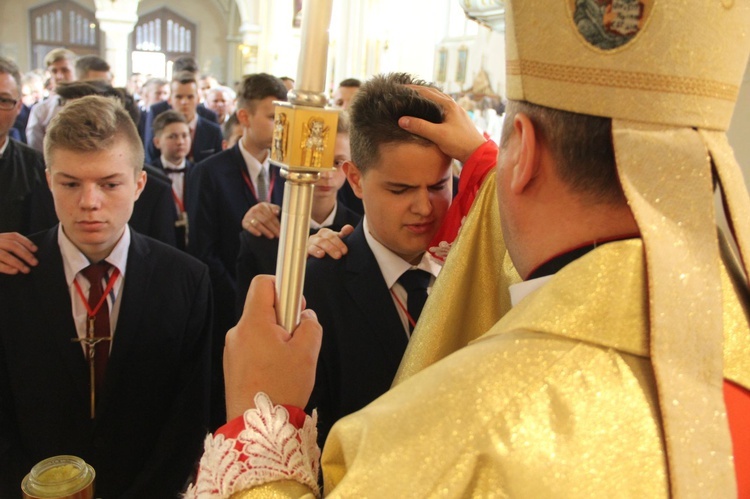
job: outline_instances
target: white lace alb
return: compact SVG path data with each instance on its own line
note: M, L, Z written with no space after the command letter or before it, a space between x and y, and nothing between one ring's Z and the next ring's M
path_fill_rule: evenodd
M289 412L282 406L274 405L266 394L261 392L255 396L255 409L248 409L243 416L245 427L236 438L226 438L222 435L206 437L196 483L188 489L185 498L227 498L237 492L280 480L294 480L308 487L316 496L320 496L318 481L320 450L317 445L317 413L306 417L302 428L298 430L289 420Z

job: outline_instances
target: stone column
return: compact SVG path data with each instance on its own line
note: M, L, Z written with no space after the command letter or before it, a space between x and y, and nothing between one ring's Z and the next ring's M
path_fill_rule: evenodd
M104 35L105 59L110 65L113 76L113 86L125 86L129 75L128 69L129 65L129 37L138 21L137 9L139 0L119 0L115 2L110 0L95 0L96 8L96 16L101 31Z

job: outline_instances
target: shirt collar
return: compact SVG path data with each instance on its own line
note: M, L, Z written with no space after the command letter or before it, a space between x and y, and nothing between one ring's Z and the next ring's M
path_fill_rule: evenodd
M264 161L261 163L251 154L245 149L242 143L242 140L238 141L239 148L246 165L251 178L254 184L260 170L262 168L264 169L267 179L270 179L269 171L270 167L270 155L267 151Z
M313 229L317 229L332 226L336 215L338 203L334 203L334 206L331 212L328 216L322 223L318 223L311 218L310 221L310 227Z
M195 131L197 127L198 117L197 111L193 118L188 124L189 128L191 131Z
M10 142L10 137L8 136L6 136L6 138L5 142L1 148L0 146L0 156L1 158L4 154Z
M413 265L402 258L378 241L370 234L370 232L366 214L363 221L363 227L366 240L375 257L384 278L389 289L395 284L400 276L406 271L412 269L418 269L425 270L436 278L442 266L429 256L429 252L425 251L420 261L417 265Z
M181 169L186 167L186 160L183 158L182 162L178 164L173 163L169 161L162 155L160 157L163 167L168 168Z
M63 261L66 280L68 286L71 286L77 274L92 263L70 240L64 232L61 224L59 224L57 237ZM127 263L127 257L131 240L130 228L126 225L124 233L105 260L112 265L119 269L120 275L124 277Z
M509 290L511 298L511 306L515 306L528 295L540 288L550 280L554 275L546 275L541 277L527 280L509 286Z

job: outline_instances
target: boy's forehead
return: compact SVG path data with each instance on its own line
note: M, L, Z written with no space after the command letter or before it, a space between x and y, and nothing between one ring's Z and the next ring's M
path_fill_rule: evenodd
M187 123L178 122L174 122L166 125L163 130L166 132L169 131L169 132L180 131L188 131L189 133L189 127Z
M50 157L45 157L47 168L52 175L59 174L74 176L86 173L87 175L105 177L121 172L128 172L140 169L142 165L135 162L137 155L126 139L119 138L105 149L95 150L81 150L62 146L52 147L50 151Z

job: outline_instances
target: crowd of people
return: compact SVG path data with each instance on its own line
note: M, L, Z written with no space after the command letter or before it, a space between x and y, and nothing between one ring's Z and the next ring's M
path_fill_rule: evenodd
M563 22L554 0L523 9L516 0L508 3L508 110L496 144L461 104L432 85L403 72L341 81L330 103L340 109L333 170L322 173L314 192L304 294L307 306L294 332L278 327L273 279L286 178L271 157L275 101L285 101L294 80L263 73L246 75L233 89L202 73L193 58L177 59L171 80L132 78L129 89L112 88L106 61L56 48L45 58L52 93L25 109L25 79L11 60L0 61L0 497L20 497L20 481L34 464L53 455L75 454L95 467L97 497L233 497L314 495L444 497L733 496L750 494L750 396L748 279L750 242L745 230L750 204L746 191L737 190L734 160L723 135L732 112L701 90L668 86L645 85L656 94L648 101L630 77L668 73L674 86L683 77L740 81L750 48L750 40L737 45L713 75L685 54L667 68L639 55L633 36L659 46L676 40L709 55L750 19L750 7L737 5L730 20L720 4L680 10L653 4L628 32L619 32L617 51L590 35L591 25L630 14L612 6L607 16L585 15L586 25ZM714 182L722 186L736 250L717 236L712 212ZM562 83L552 46L574 52L569 64L589 65L589 74ZM689 27L699 20L715 26L711 39L694 41ZM551 34L540 42L536 28L545 23ZM625 78L607 66L614 56Z

